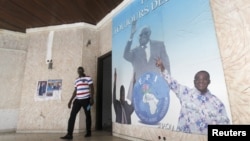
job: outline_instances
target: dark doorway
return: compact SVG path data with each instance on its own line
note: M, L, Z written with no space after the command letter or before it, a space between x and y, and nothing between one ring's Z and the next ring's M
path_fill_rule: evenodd
M101 130L112 131L112 112L111 114L112 99L112 56L111 52L108 53L98 58L97 77L97 83L96 102L96 130Z

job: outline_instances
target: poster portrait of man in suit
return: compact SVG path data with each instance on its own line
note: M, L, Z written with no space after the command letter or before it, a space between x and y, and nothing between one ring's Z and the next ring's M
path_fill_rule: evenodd
M133 21L131 31L130 38L127 43L124 52L123 56L125 60L129 61L132 65L133 66L133 70L136 74L136 78L140 77L143 73L148 72L158 72L158 71L155 67L155 58L156 58L160 57L163 61L164 66L166 66L166 68L170 73L170 63L168 55L163 41L162 41L151 39L151 28L148 26L143 26L141 30L139 36L139 45L133 48L131 47L132 45L134 35L137 30L136 27L136 21Z

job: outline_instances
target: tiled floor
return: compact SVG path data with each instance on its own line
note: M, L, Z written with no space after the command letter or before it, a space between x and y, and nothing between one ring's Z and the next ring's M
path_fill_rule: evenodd
M69 141L60 139L61 136L64 136L64 134L60 133L0 133L0 141ZM86 138L84 137L84 133L80 133L74 134L73 139L72 141L127 141L129 140L124 139L114 136L109 132L105 131L94 131L93 133L92 131L92 136L88 138Z

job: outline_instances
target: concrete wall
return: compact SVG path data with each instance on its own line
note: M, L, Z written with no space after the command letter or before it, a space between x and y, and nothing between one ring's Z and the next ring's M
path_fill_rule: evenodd
M0 89L0 125L0 132L13 131L15 131L16 128L19 111L22 86L23 76L26 57L27 51L26 39L24 35L13 32L2 32L4 31L0 32L0 84L1 82Z
M1 117L0 122L1 126L0 131L4 132L8 131L27 132L66 132L67 122L70 111L67 107L67 103L71 96L74 88L73 86L74 80L77 76L77 66L84 66L86 74L92 76L95 84L96 84L96 78L97 58L99 55L99 43L97 31L95 27L87 24L83 24L80 26L73 26L72 28L51 28L39 30L32 30L26 34L4 31L0 31L0 36L1 40L0 45L0 72L1 77L0 94L0 113ZM35 101L34 98L36 93L37 81L42 80L47 80L50 79L62 79L62 88L61 99L44 101ZM49 32L53 29L54 33L54 38L52 48L53 69L49 70L45 61L46 57L48 38ZM78 132L85 129L85 117L83 111L82 111L76 123L76 132ZM95 119L95 106L92 109L92 118ZM87 46L88 40L91 40L91 44ZM95 122L93 122L93 127L95 127Z
M74 28L55 30L53 40L52 51L53 69L49 70L45 61L47 49L48 35L51 30L37 31L27 33L27 44L28 48L23 83L23 88L21 92L21 98L20 109L17 127L17 132L66 132L67 124L70 113L70 109L67 108L67 104L71 96L74 89L74 80L78 77L77 70L78 66L84 66L86 74L92 76L95 84L96 84L96 67L97 61L98 45L96 30L89 27L84 27L80 28ZM47 80L49 79L62 79L62 86L61 99L44 101L35 101L34 98L35 92L37 85L37 81L42 80ZM85 118L82 110L78 118L75 127L75 132L79 132L81 130L85 130ZM87 46L88 39L91 40L91 44ZM95 113L93 110L92 118L95 119ZM95 126L93 122L93 127Z

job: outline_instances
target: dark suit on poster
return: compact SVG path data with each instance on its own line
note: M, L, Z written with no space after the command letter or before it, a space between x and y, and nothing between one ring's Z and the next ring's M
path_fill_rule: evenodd
M128 41L124 53L124 58L131 63L134 69L135 75L136 73L136 78L140 77L143 73L147 72L151 72L151 71L155 72L159 72L159 71L155 66L155 58L156 58L160 57L163 61L163 63L167 70L170 71L170 65L168 56L166 52L164 43L161 41L150 40L149 43L150 47L147 47L150 49L150 53L149 60L147 61L145 52L144 47L140 46L138 46L135 48L131 50L131 47L132 41Z
M39 96L43 96L46 92L46 82L40 82L39 92Z
M125 89L123 85L121 85L120 90L120 99L119 101L116 97L116 81L117 77L116 68L114 74L114 78L113 95L113 103L116 116L116 121L117 123L126 124L131 124L131 116L134 111L133 101L130 105L125 99ZM133 85L135 82L135 76L133 76Z
M143 27L139 35L139 45L136 47L132 49L131 48L133 37L136 31L136 22L135 20L132 24L130 38L126 45L123 56L125 60L129 61L132 64L133 68L133 72L134 72L136 76L136 80L143 74L146 72L159 72L159 71L155 66L155 59L157 58L161 58L166 69L170 72L170 65L169 58L166 51L165 46L163 41L158 41L150 39L151 33L151 28L147 26Z

